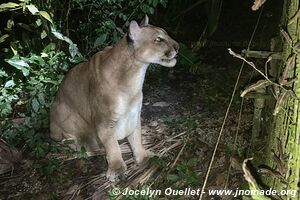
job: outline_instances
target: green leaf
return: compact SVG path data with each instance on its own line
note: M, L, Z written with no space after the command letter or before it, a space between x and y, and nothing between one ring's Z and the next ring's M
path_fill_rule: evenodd
M67 37L62 34L52 27L51 26L51 31L54 36L59 39L67 42L67 43L71 44L74 43L70 40L71 39Z
M156 7L159 1L157 0L153 0L152 3L153 6Z
M80 57L82 57L81 53L79 51L76 44L73 43L71 39L65 36L52 27L51 26L51 31L53 35L59 39L67 42L68 44L69 42L69 51L73 59L77 54Z
M46 53L42 52L41 52L41 58L48 57L50 56Z
M14 21L11 19L10 18L7 22L7 29L10 30L11 30L12 26L14 25Z
M29 5L27 5L26 8L34 15L38 13L40 11L34 6L36 5L31 4Z
M40 15L47 20L52 24L53 24L53 22L49 14L45 11L39 11L39 15Z
M1 70L0 71L0 77L7 77L8 75L5 71Z
M167 0L160 0L160 4L162 4L165 9L167 5Z
M0 104L0 114L5 116L6 115L13 113L12 112L12 108L10 104L10 102L4 102Z
M7 62L11 65L20 70L25 67L27 67L28 69L29 66L25 61L17 58L11 58L13 59L9 59L5 62Z
M18 52L16 48L16 45L13 43L11 43L10 47L12 51L15 56L19 53Z
M117 27L116 26L116 30L121 34L124 35L124 32L121 28Z
M94 44L94 48L98 47L104 44L105 41L107 37L107 34L103 34L101 35L95 40Z
M7 34L5 34L1 36L0 39L0 43L4 42L6 39L7 38L10 36Z
M15 85L14 81L12 80L10 80L6 82L4 86L5 88L12 87Z
M29 74L29 69L27 68L22 68L22 70L21 70L24 76L28 76Z
M42 56L40 56L33 54L35 55L33 55L28 59L34 62L36 64L41 65L39 66L44 66L45 64L45 62Z
M24 76L28 76L29 74L29 66L25 61L18 58L12 58L7 60L6 61L6 62L18 69L21 70Z
M78 55L78 51L79 52L76 44L73 43L69 45L69 51L71 55L72 59L73 58L77 55Z
M149 13L152 14L154 13L154 8L150 7L149 8Z
M40 104L41 105L45 105L46 104L44 94L43 93L39 93L38 96L38 100Z
M43 30L40 37L42 38L40 39L43 39L47 37L47 34L45 30Z
M36 22L35 22L38 27L41 25L42 25L42 23L41 19L37 19Z
M148 13L149 9L149 6L145 4L141 4L141 6L140 6L142 11L145 13Z
M23 28L28 31L33 32L34 32L30 26L26 24L22 23L17 23L17 25Z
M6 10L12 9L20 7L21 9L21 5L20 4L12 3L14 2L10 2L6 3L0 4L0 12Z
M49 54L55 50L55 44L53 43L49 43L42 51L43 53L48 54Z
M37 99L35 98L33 99L32 100L31 105L34 112L37 112L39 110L40 106L40 105Z

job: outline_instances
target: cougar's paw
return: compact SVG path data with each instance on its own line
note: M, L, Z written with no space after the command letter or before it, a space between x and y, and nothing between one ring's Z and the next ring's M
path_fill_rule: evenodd
M127 169L127 167L124 161L117 161L119 162L114 162L114 163L108 166L108 169L106 173L106 177L109 181L114 182L116 181L119 176L121 180L122 179L125 179L125 175L124 173Z
M155 156L155 155L152 151L148 150L145 150L141 152L140 151L139 155L135 156L137 157L135 158L138 165L142 166L146 164L150 158Z

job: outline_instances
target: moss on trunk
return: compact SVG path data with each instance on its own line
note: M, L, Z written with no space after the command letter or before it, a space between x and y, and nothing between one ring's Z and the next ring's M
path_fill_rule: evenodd
M286 104L283 110L275 117L270 116L272 112L270 105L266 107L267 111L264 113L270 113L265 116L269 119L268 127L264 129L268 137L268 145L265 154L265 164L272 168L272 169L281 173L281 176L270 176L265 178L264 181L268 186L277 190L277 191L286 190L298 190L300 166L300 113L299 100L289 99ZM299 0L285 0L283 8L283 14L281 22L283 27L290 37L292 41L292 47L296 42L300 41L300 17L291 24L291 20L299 10ZM293 54L296 54L296 61L294 64L294 70L291 72L290 77L298 77L292 88L296 94L300 99L300 58L298 50L293 49L284 39L282 44L283 56L283 63ZM284 199L290 200L299 199L299 193L295 196L290 195L284 196L280 196ZM277 63L279 64L278 69L282 68L283 64Z

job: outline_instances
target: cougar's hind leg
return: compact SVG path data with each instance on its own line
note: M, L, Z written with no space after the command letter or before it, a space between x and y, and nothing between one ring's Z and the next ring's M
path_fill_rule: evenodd
M100 151L99 143L101 143L97 137L95 128L92 127L84 117L77 112L70 109L68 105L63 102L55 102L51 108L50 117L50 128L51 132L50 134L51 138L57 141L65 140L66 141L73 141L69 146L74 150L80 150L83 146L89 155L98 155Z
M73 149L78 149L80 142L81 133L83 133L87 127L85 122L80 115L70 109L69 108L66 104L62 103L57 103L57 102L53 104L53 105L50 112L50 137L55 140L58 141L66 140L70 140L75 141L69 146Z
M56 141L62 141L63 139L63 130L59 125L58 121L60 114L61 113L57 112L57 107L60 105L56 102L51 106L50 113L50 135L51 139L55 140Z
M62 141L63 139L63 131L59 126L58 127L56 123L50 123L50 135L51 139L55 140L56 141Z

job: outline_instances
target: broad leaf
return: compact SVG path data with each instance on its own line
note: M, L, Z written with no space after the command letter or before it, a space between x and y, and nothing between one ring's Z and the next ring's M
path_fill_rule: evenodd
M36 32L28 25L23 23L17 23L17 25L23 28L28 31L32 32Z
M4 42L6 39L7 38L10 36L7 34L5 34L1 36L0 39L0 43Z
M101 46L103 44L104 44L105 41L107 37L107 34L103 34L101 35L95 40L94 44L94 48Z
M6 72L0 69L0 77L7 77L8 75Z
M50 56L46 53L42 52L41 55L42 58L47 57L48 57Z
M11 58L13 59L8 59L7 62L11 65L20 70L24 67L29 67L29 65L23 60L21 60L17 58Z
M6 82L4 86L5 88L12 87L15 85L14 81L12 80L10 80Z
M53 23L53 22L49 14L45 11L39 11L39 15L40 15L50 22L52 25Z
M35 23L36 23L37 27L38 26L42 25L42 23L41 19L37 19Z
M35 62L33 63L37 64L41 66L44 66L45 64L45 62L43 58L41 57L43 56L39 56L34 54L34 55L31 56L29 60Z
M37 112L39 110L40 106L40 105L37 99L35 98L34 98L31 103L32 108L34 112Z
M47 34L45 30L43 30L40 37L42 38L40 39L43 39L47 37Z
M29 5L27 5L26 8L34 15L38 13L40 11L34 6L36 5L31 4Z
M29 74L29 66L25 61L18 58L12 58L7 60L6 61L6 62L18 69L21 70L24 76L28 76Z
M11 19L10 18L7 22L7 29L11 30L12 26L13 28L14 23L15 22Z
M21 70L24 76L28 76L29 74L29 69L27 68L22 68L22 70Z
M39 93L38 96L38 100L40 104L41 105L45 105L46 104L44 94L43 93Z
M67 37L62 34L52 27L51 26L51 31L54 35L56 37L61 40L63 40L70 44L74 43Z
M73 58L77 55L80 55L78 54L79 52L79 51L76 44L73 43L69 45L69 51L71 55L72 59Z
M2 11L16 8L20 7L21 9L21 5L20 4L12 3L14 2L10 2L6 3L0 4L0 11Z
M57 38L66 42L69 44L69 51L73 59L77 54L79 57L83 57L82 56L78 49L77 45L73 43L71 39L65 36L52 27L51 26L51 31L56 38L57 36Z
M158 3L158 0L153 0L152 3L153 6L156 7Z
M15 56L19 53L18 52L14 43L13 42L10 46L10 47L12 51Z

